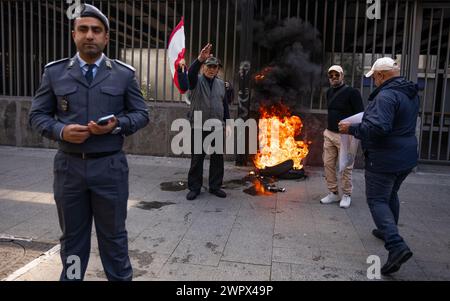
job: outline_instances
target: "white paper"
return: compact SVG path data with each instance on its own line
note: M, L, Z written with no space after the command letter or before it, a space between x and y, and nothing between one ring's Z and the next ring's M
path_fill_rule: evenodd
M356 155L358 148L359 140L351 135L341 134L341 140L339 156L339 172L343 172L345 168L353 165ZM364 112L356 114L345 119L341 122L348 122L354 124L361 123Z
M343 120L342 121L342 122L357 123L361 123L363 115L364 115L364 112L360 112L360 113L353 115Z

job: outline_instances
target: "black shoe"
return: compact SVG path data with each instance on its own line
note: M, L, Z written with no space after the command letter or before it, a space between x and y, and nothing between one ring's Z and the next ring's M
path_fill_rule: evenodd
M384 266L381 269L381 274L384 275L388 275L392 273L396 272L400 269L401 265L411 258L413 254L413 253L407 248L403 250L398 252L393 253L389 253L388 259Z
M210 188L209 192L212 194L216 195L218 197L222 198L226 198L227 195L225 191L221 190L222 189L212 190Z
M381 231L377 229L373 229L372 232L373 235L377 238L384 241L384 239L385 241L384 236Z
M189 192L186 197L187 200L193 200L198 196L200 192L198 191L189 191Z

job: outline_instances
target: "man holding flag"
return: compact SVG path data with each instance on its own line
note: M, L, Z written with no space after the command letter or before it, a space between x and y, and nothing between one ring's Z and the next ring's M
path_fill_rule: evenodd
M229 98L233 95L231 86L216 76L221 66L220 60L211 55L212 44L207 44L201 51L198 57L191 65L187 74L184 60L179 61L176 84L178 83L182 91L190 90L191 106L189 117L192 126L191 135L191 147L192 151L191 160L191 164L188 176L188 184L189 192L186 197L189 201L195 199L201 191L203 179L203 163L206 155L205 150L201 146L202 152L198 154L194 152L195 135L200 135L202 144L204 140L211 132L203 130L203 128L195 128L194 117L194 112L201 112L202 116L202 123L208 119L216 119L225 121L230 118L229 110L228 106ZM221 189L224 173L224 165L223 152L211 154L209 173L209 192L221 198L226 198L226 193Z

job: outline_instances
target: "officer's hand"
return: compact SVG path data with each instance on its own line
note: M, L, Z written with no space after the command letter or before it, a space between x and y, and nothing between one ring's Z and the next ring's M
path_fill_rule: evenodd
M351 123L347 122L341 122L338 124L339 130L339 132L342 134L348 134L349 132L349 130Z
M96 135L102 135L110 133L112 130L116 128L117 124L117 118L115 117L108 121L108 124L102 126L97 124L93 121L91 121L88 123L88 127L91 134Z
M63 140L71 143L80 144L90 137L90 132L88 126L84 126L77 124L69 124L71 125L67 125L63 128L63 132L62 136Z
M198 60L202 63L206 61L210 56L211 54L212 44L208 43L201 51L198 57Z

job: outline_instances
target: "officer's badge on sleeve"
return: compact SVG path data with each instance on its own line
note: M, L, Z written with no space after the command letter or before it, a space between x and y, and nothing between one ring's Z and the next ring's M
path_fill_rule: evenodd
M60 102L60 106L62 111L67 112L69 108L69 105L67 100L64 96L64 98L62 98Z

